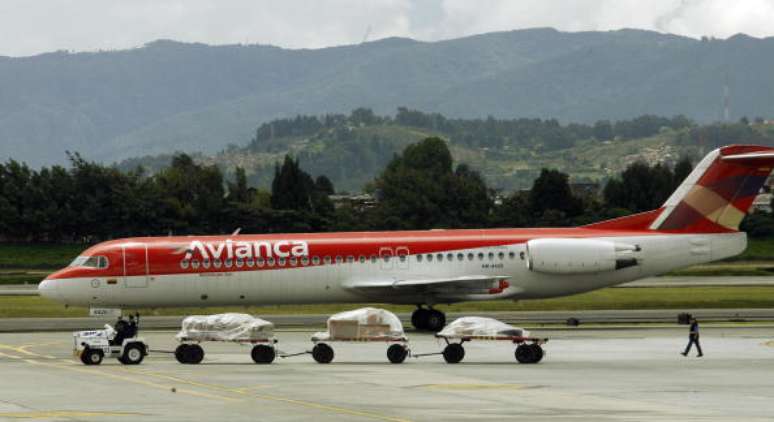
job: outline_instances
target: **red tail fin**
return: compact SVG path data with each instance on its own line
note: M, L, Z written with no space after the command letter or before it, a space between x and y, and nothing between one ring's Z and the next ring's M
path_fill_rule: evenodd
M673 232L722 232L737 231L740 223L749 210L755 198L771 172L774 165L774 148L754 145L731 145L714 150L706 156L668 199L660 209L648 212L590 225L586 228L605 229L622 229L639 230L646 229Z

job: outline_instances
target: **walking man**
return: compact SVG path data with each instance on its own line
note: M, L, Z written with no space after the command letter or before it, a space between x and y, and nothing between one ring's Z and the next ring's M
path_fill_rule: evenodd
M695 317L691 317L690 322L691 322L690 326L689 335L689 341L684 352L680 353L684 356L687 356L693 344L695 344L698 352L697 357L702 357L703 353L699 341L699 325Z

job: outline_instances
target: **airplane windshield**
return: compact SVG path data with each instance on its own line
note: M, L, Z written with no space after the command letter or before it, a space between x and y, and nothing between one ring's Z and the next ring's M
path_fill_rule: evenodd
M102 256L79 256L70 263L69 267L74 267L97 268L108 268L108 261L106 257Z

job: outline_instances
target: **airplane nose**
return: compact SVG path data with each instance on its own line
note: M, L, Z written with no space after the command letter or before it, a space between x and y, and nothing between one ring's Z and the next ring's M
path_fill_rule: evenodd
M61 299L58 291L57 282L54 280L45 279L39 284L38 289L39 295L43 297L48 299L57 300Z

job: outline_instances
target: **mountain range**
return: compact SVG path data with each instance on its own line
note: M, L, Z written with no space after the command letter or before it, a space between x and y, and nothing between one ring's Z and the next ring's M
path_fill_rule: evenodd
M563 122L592 122L603 119L623 119L646 114L668 116L682 114L703 123L723 118L724 91L727 86L732 120L745 116L774 118L774 38L759 39L740 34L726 39L698 39L638 30L568 33L545 28L493 33L437 42L392 38L342 47L292 50L263 45L235 45L213 46L162 40L131 50L80 53L56 52L29 57L0 57L0 161L12 158L36 166L65 162L65 151L76 151L89 159L110 163L132 157L183 151L219 152L230 144L247 145L260 124L276 118L305 114L341 113L365 106L380 114L393 113L400 106L457 117L528 117L555 118Z

